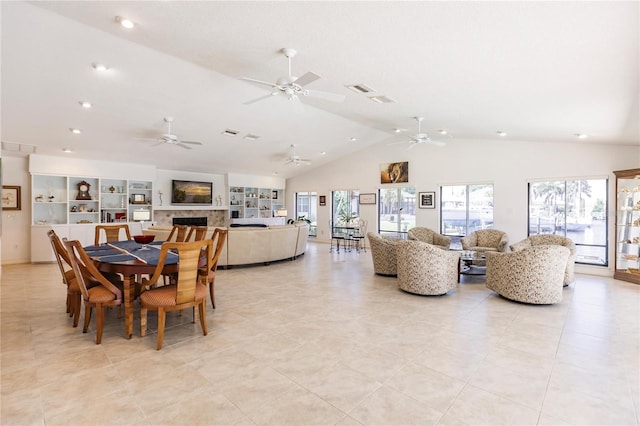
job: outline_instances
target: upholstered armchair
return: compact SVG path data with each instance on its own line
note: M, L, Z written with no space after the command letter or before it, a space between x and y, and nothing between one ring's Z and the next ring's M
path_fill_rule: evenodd
M421 241L426 243L435 245L443 248L449 250L451 238L440 234L428 228L424 227L414 227L408 231L408 240L414 240Z
M482 252L491 251L505 252L508 242L508 237L505 232L493 229L486 229L484 230L478 230L465 237L461 238L461 242L463 250L484 251Z
M373 261L374 271L377 275L393 276L397 276L396 246L401 240L395 238L385 237L373 232L368 232L367 236Z
M564 287L574 282L574 271L576 255L577 252L575 243L570 239L559 235L547 234L541 234L539 235L532 235L521 241L510 246L511 251L518 251L535 246L542 245L557 245L565 247L569 249L570 253L565 270L564 277Z
M486 251L486 287L496 292L505 298L521 302L535 304L553 304L562 301L564 276L567 260L570 254L568 247L553 245L538 245L518 251L505 253Z
M414 240L402 240L397 245L397 263L398 285L401 290L411 293L422 295L443 295L458 285L458 279L460 256L460 252L444 250L438 246Z

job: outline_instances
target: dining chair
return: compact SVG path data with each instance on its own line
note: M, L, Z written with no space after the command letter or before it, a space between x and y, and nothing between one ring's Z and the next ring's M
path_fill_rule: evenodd
M96 329L96 345L101 343L104 325L104 316L105 308L122 305L123 301L123 284L121 280L116 284L112 283L104 276L100 273L78 240L68 240L64 239L63 242L68 252L71 265L85 305L85 313L84 318L83 333L87 333L93 308L97 310ZM88 287L87 282L89 278L98 283L93 287Z
M211 240L213 241L215 248L209 269L203 268L198 269L201 277L206 277L206 282L208 283L211 302L213 309L215 308L214 286L218 261L224 247L228 231L226 229L216 228L213 233Z
M95 228L95 233L94 244L96 245L100 244L102 231L104 232L106 238L105 242L120 241L120 231L124 230L127 241L132 239L129 228L128 224L118 224L116 225L97 225Z
M201 327L204 335L207 336L206 319L206 299L207 289L203 278L198 275L199 266L210 270L213 250L213 240L207 240L190 242L166 242L162 244L157 266L151 278L142 280L140 297L141 336L145 336L147 328L147 310L158 311L158 327L157 350L161 349L163 341L166 318L166 312L198 306ZM178 271L176 283L155 288L153 287L161 276L168 256L174 256L178 254ZM195 309L193 321L195 324Z
M68 253L59 237L53 229L52 229L47 232L62 278L63 283L67 287L66 306L66 311L70 317L74 317L74 327L77 327L77 317L73 314L77 311L79 312L81 301L81 294L76 281L75 283L75 275L72 268Z
M331 234L330 248L330 252L332 252L334 246L333 243L335 239L336 244L335 246L338 253L340 252L340 245L342 241L343 246L343 250L346 251L346 246L345 237L344 233L337 230L334 225L333 221L329 220L329 226Z
M169 241L178 242L183 242L187 241L186 238L188 229L188 225L173 225L173 227L166 241L171 242Z
M205 239L206 234L208 230L208 226L191 226L189 229L188 233L184 241L200 241Z

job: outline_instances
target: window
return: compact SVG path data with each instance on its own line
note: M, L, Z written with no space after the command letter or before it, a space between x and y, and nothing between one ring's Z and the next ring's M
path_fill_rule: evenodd
M453 237L454 242L458 241L460 237L468 235L476 230L493 228L493 184L470 184L468 185L442 186L440 191L441 225L440 233Z
M346 225L354 219L359 217L359 201L358 203L359 194L359 190L336 190L332 192L332 216L331 220L332 222L331 226Z
M317 196L316 192L297 192L296 195L295 218L304 218L311 221L309 232L309 236L317 236Z
M379 190L379 210L378 214L379 234L400 238L406 238L407 231L415 226L416 193L414 188L408 187L406 188L392 188Z
M528 235L545 234L554 234L567 237L574 241L577 249L576 262L586 264L608 266L607 217L607 196L608 178L600 179L570 180L560 180L529 183L529 200Z

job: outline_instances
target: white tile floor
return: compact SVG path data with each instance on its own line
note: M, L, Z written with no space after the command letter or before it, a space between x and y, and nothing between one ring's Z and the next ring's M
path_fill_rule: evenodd
M2 267L1 298L1 425L214 425L427 425L431 424L516 425L638 425L640 405L640 286L601 277L577 275L576 283L565 289L563 303L552 306L532 306L511 302L486 289L481 277L465 277L457 289L442 297L421 297L398 291L395 278L374 276L370 253L329 253L326 245L309 243L307 254L296 260L261 266L220 270L216 282L217 310L208 309L209 336L202 336L199 324L191 324L191 313L169 315L164 348L156 352L156 317L150 314L152 333L141 339L136 318L134 339L125 340L123 321L114 310L108 313L102 345L95 345L95 333L83 334L64 313L65 292L56 265L18 265Z

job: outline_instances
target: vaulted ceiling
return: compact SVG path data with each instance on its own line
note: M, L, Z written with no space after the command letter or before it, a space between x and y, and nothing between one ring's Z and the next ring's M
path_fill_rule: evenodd
M511 140L640 145L639 118L639 2L271 2L85 1L9 2L2 2L2 127L3 155L13 155L20 145L41 154L153 164L161 168L216 173L231 172L290 177L354 151L409 138L417 129L413 116L423 116L422 130L434 139L454 145L457 140L493 140L503 130ZM344 102L309 97L289 101L285 96L268 96L272 88L240 79L247 77L272 83L289 73L281 48L295 48L298 53L292 60L292 75L300 76L310 71L322 76L305 88L343 95ZM175 117L170 131L182 139L204 143L191 149L152 141L167 132L165 116ZM296 154L312 161L311 166L284 164L291 145L296 145ZM136 24L132 30L121 27L115 17L128 17ZM366 85L372 90L365 94L347 88L352 85ZM104 63L109 70L99 74L91 64ZM393 102L380 104L370 98L382 96ZM92 108L82 108L79 101L90 101ZM223 134L226 129L237 131L236 137ZM260 136L255 141L243 138L249 134ZM70 128L80 128L81 134L72 134Z

